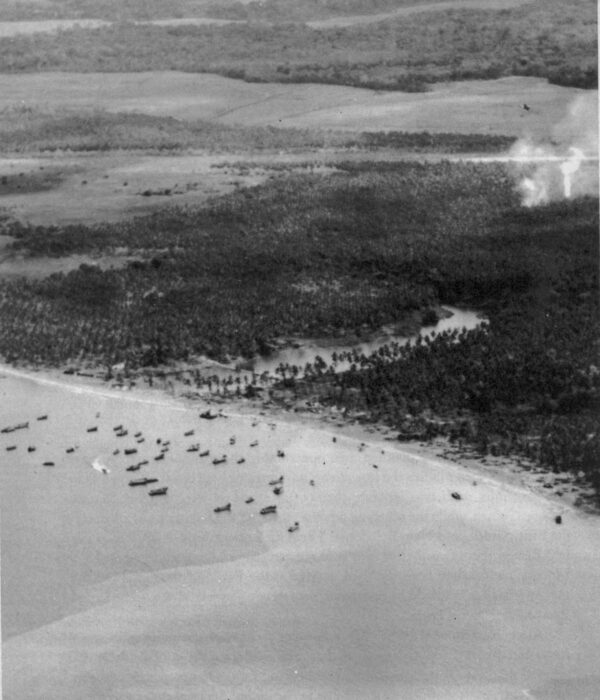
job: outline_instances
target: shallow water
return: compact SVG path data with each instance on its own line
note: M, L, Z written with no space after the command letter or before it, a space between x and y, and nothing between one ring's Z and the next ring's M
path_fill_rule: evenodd
M313 364L318 356L328 365L332 364L334 355L355 350L360 354L369 355L375 352L383 346L392 343L403 345L414 341L419 337L431 336L432 333L465 329L472 330L481 324L484 320L480 313L472 310L444 307L451 315L446 318L440 319L436 324L422 327L419 333L411 336L395 335L390 328L384 329L377 337L370 341L351 345L335 345L314 340L293 339L293 343L300 347L289 347L276 352L268 357L260 357L254 360L254 372L261 374L265 372L273 375L280 364L295 365L300 368L304 368L307 363ZM335 369L339 372L349 369L351 361L336 362Z
M553 524L557 505L478 476L477 486L465 469L373 444L359 448L358 441L298 424L269 424L266 418L236 416L203 422L196 411L149 393L120 397L102 388L78 391L7 376L0 380L0 427L29 419L30 429L0 435L2 531L3 677L5 697L92 700L99 698L310 698L503 699L523 697L526 689L541 688L539 697L554 697L552 688L600 688L594 676L600 639L597 594L600 566L599 527L563 509L563 526ZM141 473L158 477L169 489L167 497L149 498L144 487L129 488L123 447L132 447L137 430L147 437L135 459L151 459ZM229 459L218 467L185 448L196 442ZM157 436L172 442L165 461L153 463ZM284 474L284 493L275 497L268 482ZM257 510L274 502L279 508L276 516L262 518ZM91 468L96 457L112 471L106 475ZM232 513L214 514L213 507L232 502ZM130 435L117 439L113 428L122 423ZM297 520L301 528L291 535L286 528ZM455 489L463 495L460 503L449 496ZM56 462L52 469L40 466L48 458Z

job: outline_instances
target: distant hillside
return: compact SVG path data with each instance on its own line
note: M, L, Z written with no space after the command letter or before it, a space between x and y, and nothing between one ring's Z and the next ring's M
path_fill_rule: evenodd
M387 89L425 91L427 84L451 80L482 79L516 75L544 77L557 84L588 88L597 87L597 30L596 3L586 0L575 1L567 7L557 2L541 0L508 10L459 10L413 14L390 21L317 31L303 24L235 24L223 26L154 26L122 23L95 29L74 28L52 35L16 36L0 40L0 72L25 72L55 70L85 72L96 71L104 72L167 70L216 73L248 81L269 82L317 82ZM270 0L282 4L289 0Z

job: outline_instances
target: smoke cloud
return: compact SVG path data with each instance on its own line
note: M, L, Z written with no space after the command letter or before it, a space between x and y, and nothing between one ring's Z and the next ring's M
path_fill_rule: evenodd
M554 127L550 143L535 143L529 139L519 140L512 149L507 160L514 164L517 170L518 186L524 206L535 206L553 200L580 196L589 194L598 196L598 98L595 91L577 97L569 106L567 116Z

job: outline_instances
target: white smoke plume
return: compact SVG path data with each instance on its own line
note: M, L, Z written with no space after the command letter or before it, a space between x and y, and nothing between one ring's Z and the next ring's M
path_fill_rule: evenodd
M517 170L518 186L524 206L540 205L552 200L581 196L587 194L598 195L598 97L595 91L578 96L570 105L566 117L553 128L550 143L536 143L528 139L519 140L511 150L507 160L515 165Z

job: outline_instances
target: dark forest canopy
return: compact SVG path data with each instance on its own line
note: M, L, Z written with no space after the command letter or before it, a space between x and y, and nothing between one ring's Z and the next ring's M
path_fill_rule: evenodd
M520 453L547 467L581 473L600 487L600 337L598 321L598 198L583 198L526 209L521 206L512 179L502 165L446 164L348 163L331 175L291 175L216 199L200 210L173 209L131 222L93 227L13 228L17 250L35 255L103 254L126 249L137 258L125 268L104 270L88 265L39 280L7 280L0 285L0 352L7 361L59 366L71 362L105 366L124 361L129 368L155 367L204 355L220 360L269 351L275 338L291 336L362 336L406 315L429 318L440 302L485 309L490 323L485 329L446 334L403 350L390 346L369 357L350 355L354 368L338 377L320 363L308 368L308 380L296 382L298 368L281 368L285 385L396 427L427 436L441 434L476 445L481 452ZM196 373L194 381L203 387L207 379Z

